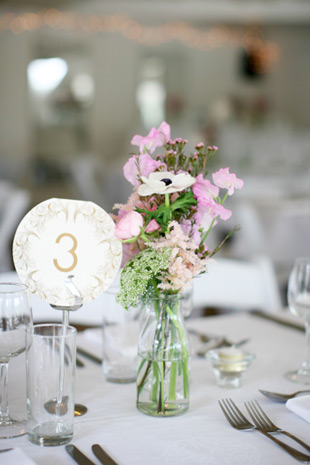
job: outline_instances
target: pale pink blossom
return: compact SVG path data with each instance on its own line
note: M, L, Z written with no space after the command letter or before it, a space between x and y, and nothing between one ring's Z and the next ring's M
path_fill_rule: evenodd
M203 209L198 209L197 213L194 215L195 221L196 224L205 231L208 231L211 225L213 227L218 224L218 221L211 215L206 211Z
M209 198L217 197L219 194L219 187L213 185L208 179L204 179L202 174L199 174L197 177L192 189L195 197L198 201L198 202L204 204L202 203L208 202Z
M171 255L169 261L169 266L166 273L162 276L162 280L158 287L161 289L166 290L181 291L189 284L195 276L206 270L206 265L207 259L202 259L195 253L197 246L194 240L184 233L180 225L176 221L172 221L169 226L171 231L166 236L161 238L151 245L158 250L167 246L171 249Z
M222 220L226 220L230 218L232 214L232 212L224 207L222 204L216 202L210 197L208 201L201 202L198 206L198 212L202 215L207 214L211 216L213 218L215 218L219 216Z
M149 153L153 153L157 147L161 147L165 145L170 138L170 128L169 124L163 121L157 130L154 126L150 131L149 134L145 137L138 135L136 135L132 138L131 143L133 145L139 146L140 151L141 155L146 149Z
M141 214L135 211L131 211L121 218L119 222L115 225L115 236L120 240L126 240L135 237L139 235L144 222L143 217Z
M200 227L198 223L194 223L190 220L184 220L180 225L184 233L190 237L192 239L193 239L196 245L199 246L201 241L201 234L199 230L199 226Z
M123 268L128 261L138 254L141 250L145 249L145 242L142 240L138 239L137 241L130 243L123 243L123 250L121 268Z
M234 191L234 188L239 189L243 188L244 182L242 179L237 178L235 174L233 173L229 173L229 168L227 167L228 168L223 168L218 171L212 175L213 180L214 184L215 184L221 188L227 189L228 190L228 194L229 196L233 195Z
M141 183L139 179L143 176L147 177L158 168L162 163L153 159L149 154L145 154L141 155L133 155L125 164L123 168L124 177L130 182L133 186L138 187Z

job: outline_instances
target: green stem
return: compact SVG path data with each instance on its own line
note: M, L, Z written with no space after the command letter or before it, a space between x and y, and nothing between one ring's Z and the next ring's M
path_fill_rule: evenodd
M158 364L156 361L152 361L152 368L154 379L153 377L152 387L151 398L152 402L156 403L157 401L157 396L159 380L159 369Z
M169 194L166 193L165 196L165 206L168 207L170 206L170 201Z
M228 195L228 191L227 191L220 203L223 205Z
M164 352L164 348L163 344L165 329L164 325L162 325L162 332L161 330L162 335L161 340L160 361L160 388L158 402L158 412L162 412L164 414L165 410L164 403L164 387L165 373Z
M213 219L207 231L203 236L201 239L201 242L199 243L203 244L205 241L210 232L211 231L214 224L216 218L213 218Z
M171 364L170 374L169 391L169 399L172 400L176 400L176 380L177 374L178 362L174 361L172 361Z
M173 344L176 339L176 329L175 324L171 325L171 341L172 345L170 357L172 358L170 373L169 388L169 399L174 400L176 399L176 383L178 367L178 361L173 360L176 358L177 352ZM176 313L178 310L178 305L179 305L178 301L177 301L174 306L173 313L172 311L173 316L169 318L172 320L176 319Z
M151 363L152 362L148 361L146 369L142 378L138 384L137 383L137 387L138 395L139 395L142 390L146 380L151 367ZM146 362L146 359L143 359L138 369L137 378L142 368Z
M165 194L165 206L168 210L169 208L169 218L167 230L166 229L165 234L169 233L170 228L169 227L170 221L171 223L172 216L172 212L170 206L170 199L169 194Z
M213 218L213 219L208 229L204 235L202 236L200 244L203 244L208 236L210 232L211 231L214 224L216 218ZM219 197L219 202L222 206L223 205L228 195L228 193L227 191L222 200L221 201Z
M188 359L188 351L184 331L179 321L175 318L173 318L173 312L168 308L167 307L167 311L171 318L171 319L177 330L179 335L182 349L183 372L184 386L184 397L187 398L188 394L188 392L189 376L187 363Z

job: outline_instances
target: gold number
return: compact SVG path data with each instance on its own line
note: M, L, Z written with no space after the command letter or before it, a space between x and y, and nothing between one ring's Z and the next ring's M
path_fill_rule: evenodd
M78 243L76 237L74 236L70 233L61 233L57 238L55 243L59 243L63 237L67 237L71 238L73 242L72 248L67 252L71 254L73 258L73 262L71 266L66 268L60 266L56 258L53 261L55 266L59 271L66 272L72 271L76 266L77 264L78 258L75 252L77 248Z

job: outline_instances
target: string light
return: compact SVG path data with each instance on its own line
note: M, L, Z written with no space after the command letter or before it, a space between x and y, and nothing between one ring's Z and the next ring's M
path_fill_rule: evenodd
M9 31L15 34L38 30L45 27L53 29L72 30L82 31L87 34L93 34L105 32L117 32L123 34L127 39L143 45L154 46L177 40L186 46L205 51L226 46L239 46L249 50L255 49L259 61L258 68L263 73L270 71L279 58L279 47L274 43L263 39L261 29L256 27L239 29L226 26L212 26L207 32L184 22L168 22L164 24L153 26L146 26L124 15L117 14L111 15L81 15L71 12L63 12L54 8L35 12L27 12L19 14L8 13L0 15L0 31Z

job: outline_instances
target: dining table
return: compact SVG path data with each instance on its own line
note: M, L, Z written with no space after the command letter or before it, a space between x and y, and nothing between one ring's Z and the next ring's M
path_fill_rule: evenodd
M101 364L81 355L85 366L76 368L76 390L75 401L87 406L87 414L75 418L73 443L96 464L101 464L91 451L92 444L100 444L118 465L190 465L194 464L223 465L282 465L299 463L276 444L257 431L238 431L229 424L220 408L218 400L230 397L247 417L248 416L243 402L257 400L275 424L292 433L310 445L310 424L287 408L285 404L269 400L260 393L259 389L282 392L292 392L306 387L287 380L283 374L300 366L305 346L305 336L300 321L292 317L287 309L283 309L277 318L268 319L256 312L236 312L204 317L186 318L191 346L191 360L190 405L188 411L179 416L163 418L145 415L136 408L136 383L121 384L105 381ZM218 386L209 359L197 355L197 351L202 350L204 344L195 333L195 330L215 337L224 336L233 342L248 338L243 350L255 354L255 358L244 374L240 388L227 388ZM32 444L26 435L17 438L0 440L0 449L12 448L19 451L35 465L74 465L74 461L67 453L64 445L53 447L45 447ZM9 396L10 410L13 417L26 417L26 381L25 352L11 360L9 371ZM102 357L101 327L79 331L77 338L77 347L98 356ZM6 465L11 452L0 453L0 465ZM279 435L283 441L307 453L284 436ZM286 322L296 324L289 327Z

